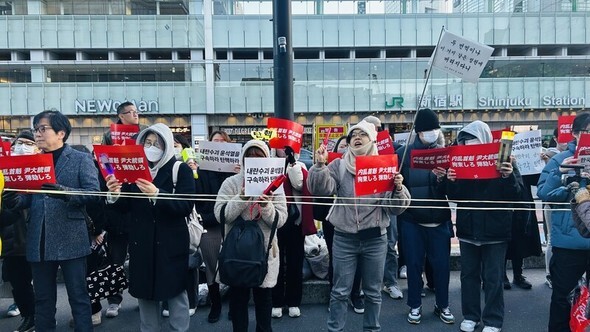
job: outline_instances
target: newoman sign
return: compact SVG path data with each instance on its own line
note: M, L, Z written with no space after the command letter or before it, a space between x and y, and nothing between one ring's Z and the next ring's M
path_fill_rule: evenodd
M118 101L110 99L86 99L84 100L75 100L75 112L79 114L80 113L90 113L94 114L99 113L116 113L116 108L125 101ZM144 113L159 113L159 105L158 101L153 100L147 101L142 100L138 102L134 100L129 100L134 104L135 104L139 112Z

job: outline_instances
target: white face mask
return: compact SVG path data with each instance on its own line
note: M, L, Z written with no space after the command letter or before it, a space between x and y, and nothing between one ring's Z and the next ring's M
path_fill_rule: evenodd
M35 147L33 146L29 146L22 144L24 145L19 145L15 146L14 151L11 153L14 155L30 155L34 154L34 151Z
M430 144L436 142L439 136L440 130L438 129L433 129L435 130L426 131L422 132L422 139L425 143Z
M182 148L175 148L175 158L179 160L182 158Z
M147 160L151 162L157 162L162 158L164 151L152 145L148 148L144 148L144 152L145 152Z

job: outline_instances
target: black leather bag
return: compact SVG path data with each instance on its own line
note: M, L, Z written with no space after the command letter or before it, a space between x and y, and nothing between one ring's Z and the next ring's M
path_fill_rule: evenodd
M287 221L292 223L296 221L300 216L300 212L296 204L291 202L292 203L287 203L288 212Z

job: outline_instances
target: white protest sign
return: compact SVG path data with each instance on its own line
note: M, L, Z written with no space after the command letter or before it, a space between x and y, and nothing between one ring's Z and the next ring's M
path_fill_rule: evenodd
M401 145L406 145L410 135L410 132L406 132L404 133L395 133L394 136L394 142L398 143Z
M276 177L284 173L285 163L285 158L244 158L244 172L245 194L247 196L260 196ZM285 193L282 185L274 193Z
M445 30L442 35L440 40L434 53L433 52L434 60L431 65L448 73L456 76L468 82L476 83L487 62L491 56L494 49L486 45L471 41L456 35Z
M521 175L540 174L545 165L544 161L541 159L542 143L540 130L535 130L516 134L514 137L512 149L512 156L516 158L516 163Z
M203 155L203 159L199 164L199 169L221 172L234 172L234 167L240 163L240 156L242 148L241 144L235 143L212 142L206 141L199 141L199 152Z

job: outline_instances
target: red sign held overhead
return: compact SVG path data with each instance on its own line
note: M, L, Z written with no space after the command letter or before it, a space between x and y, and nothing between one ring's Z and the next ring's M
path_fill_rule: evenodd
M496 163L498 156L499 148L497 143L491 143L487 144L465 145L455 146L451 147L450 160L450 168L454 169L458 179L489 179L501 177L496 168Z
M342 158L343 154L342 153L332 152L328 152L328 163L332 162L333 160Z
M19 189L31 189L36 190L40 189L42 184L51 183L56 183L53 160L53 156L51 153L43 154L15 156L0 158L0 168L4 176L6 188Z
M295 153L299 153L301 148L304 128L301 124L288 120L276 118L268 118L267 129L274 130L275 134L269 141L270 148L277 148L281 149L289 145Z
M379 155L388 155L396 153L393 146L393 142L390 135L388 130L384 130L382 131L377 133L377 147Z
M558 135L557 139L558 143L567 143L573 140L572 129L572 125L574 120L576 116L574 115L570 115L568 116L559 116L558 119Z
M137 134L139 130L139 125L111 124L110 129L112 144L115 145L122 145L127 140L133 138Z
M438 148L434 149L414 149L411 151L410 166L411 168L431 170L438 167L447 168L450 166L450 148Z
M138 179L152 180L143 146L137 145L114 146L102 145L94 145L94 154L99 163L101 173L104 178L113 173L119 181L125 183L133 183Z
M364 156L356 156L355 195L359 196L380 193L394 190L394 178L398 170L398 162L397 155L394 154L390 155Z

